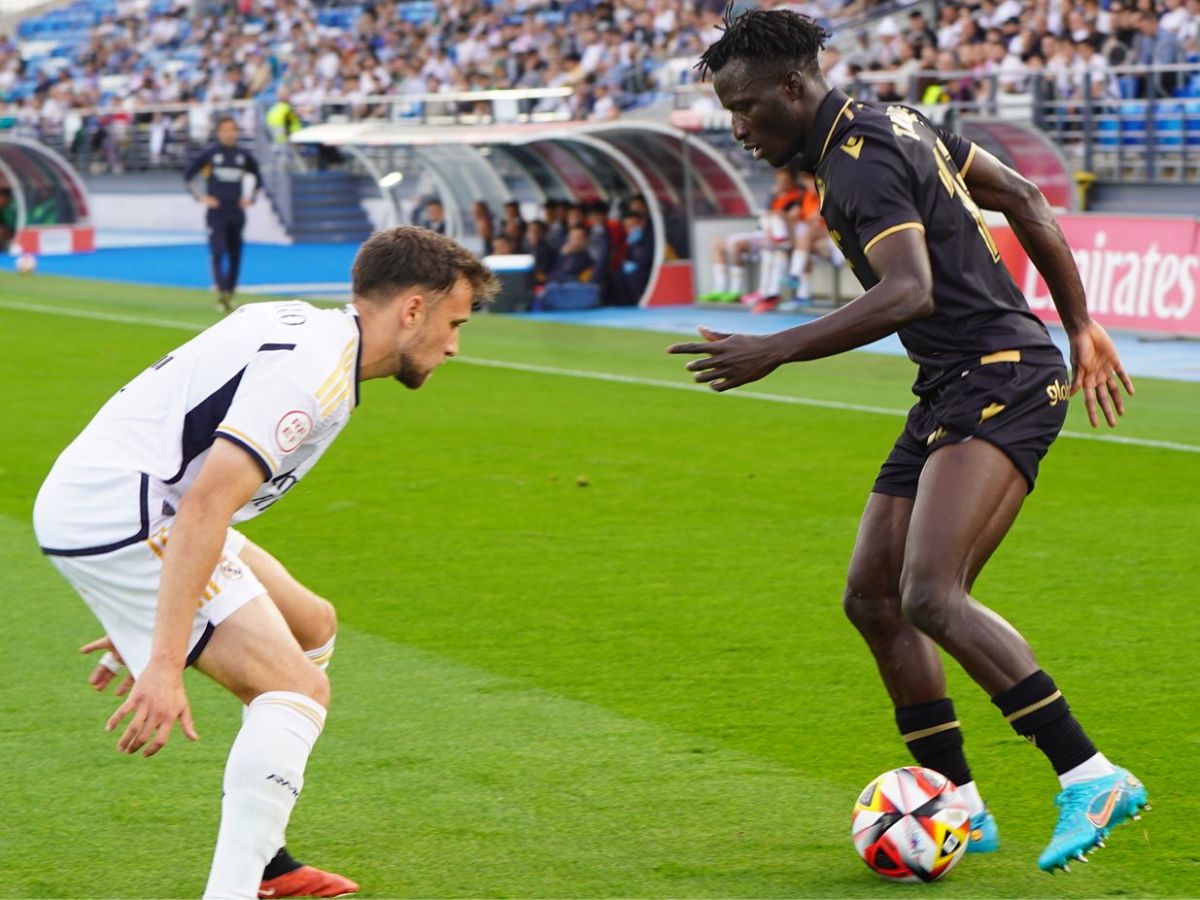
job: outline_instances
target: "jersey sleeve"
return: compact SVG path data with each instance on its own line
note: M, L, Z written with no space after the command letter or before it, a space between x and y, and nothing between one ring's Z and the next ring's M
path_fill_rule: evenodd
M262 470L266 481L287 470L289 458L313 436L325 407L319 397L327 395L331 398L345 387L336 379L345 373L340 370L331 376L321 390L319 370L292 346L266 344L256 355L244 371L228 410L215 431L216 436L238 445L254 459Z
M976 149L976 145L959 134L938 126L932 126L937 136L943 143L949 152L951 158L964 178L973 160Z
M892 145L868 137L863 140L858 158L848 155L834 176L838 179L837 194L847 220L853 229L859 246L865 255L881 239L900 230L913 229L924 232L925 227L915 201L913 178L899 149Z

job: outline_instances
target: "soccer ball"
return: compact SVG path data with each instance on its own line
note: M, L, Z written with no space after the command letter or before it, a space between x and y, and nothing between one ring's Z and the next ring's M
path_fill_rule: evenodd
M15 264L16 271L21 274L31 274L36 270L37 264L37 259L35 255L26 252L18 255Z
M932 882L947 874L960 861L969 840L970 816L966 804L951 781L934 771L916 765L887 771L868 784L854 805L851 831L856 849L868 867L885 880L903 882Z

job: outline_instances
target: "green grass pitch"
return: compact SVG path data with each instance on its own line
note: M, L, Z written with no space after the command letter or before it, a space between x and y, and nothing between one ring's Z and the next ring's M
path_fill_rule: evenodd
M976 776L1001 825L1001 853L967 859L941 884L913 887L884 885L856 859L847 830L855 793L878 772L908 762L868 653L840 611L840 591L859 513L878 465L901 426L899 417L474 364L479 359L687 384L681 360L663 355L666 336L477 316L463 334L463 355L414 394L391 382L369 382L350 427L304 484L245 530L340 609L330 722L313 756L288 839L297 856L357 878L366 897L1174 897L1200 894L1200 852L1193 843L1200 792L1200 669L1197 665L1200 453L1062 438L1044 463L1040 485L975 592L1024 631L1099 746L1147 781L1154 811L1119 830L1090 864L1051 878L1034 867L1055 820L1053 773L954 666L949 674ZM203 887L216 830L223 760L241 718L238 703L194 673L187 681L201 741L190 746L179 733L156 759L120 757L102 726L117 702L90 692L78 646L100 633L89 612L38 553L29 524L33 494L56 454L125 380L216 317L205 293L0 275L0 380L10 403L0 462L0 553L5 573L0 734L4 772L0 827L0 895L18 897L196 897ZM755 391L904 410L913 368L904 359L857 354L778 372ZM1119 435L1200 445L1200 385L1142 380ZM1067 429L1089 431L1078 402Z

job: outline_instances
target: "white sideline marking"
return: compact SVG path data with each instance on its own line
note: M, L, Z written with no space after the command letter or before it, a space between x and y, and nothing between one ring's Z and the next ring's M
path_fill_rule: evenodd
M523 372L702 393L713 395L712 389L699 384L619 374L468 357L456 357L458 363ZM199 332L209 326L172 320L41 305L0 299L0 308L29 312ZM749 391L734 390L728 396L769 402L895 417L906 417L907 410L844 402ZM1062 437L1099 442L1191 453L1200 453L1200 445L1103 433L1076 432L1065 430L1060 433Z

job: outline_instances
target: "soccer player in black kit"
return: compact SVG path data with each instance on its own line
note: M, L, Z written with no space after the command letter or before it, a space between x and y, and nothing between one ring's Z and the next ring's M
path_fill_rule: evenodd
M242 235L246 220L245 210L253 204L262 183L258 163L250 152L237 146L238 128L233 118L226 116L218 120L216 128L217 141L194 158L183 175L190 191L197 175L204 174L205 190L203 194L192 192L207 208L206 218L214 282L218 296L218 307L227 312L232 309L232 300L237 284L243 244ZM248 174L254 177L254 186L250 197L243 196L243 177Z
M1040 669L1028 644L1012 626L969 594L976 578L1012 524L1064 419L1068 396L1081 390L1093 427L1098 405L1110 427L1124 410L1119 387L1133 387L1105 330L1090 320L1077 268L1049 206L1037 187L981 149L904 107L859 103L825 83L817 60L827 35L812 19L789 11L752 10L735 19L727 14L724 32L699 61L732 119L732 134L756 159L813 172L828 228L867 291L853 302L815 321L765 337L700 331L707 341L674 345L670 352L704 355L688 364L698 380L721 392L762 378L782 364L832 356L896 332L919 369L913 390L918 400L874 484L860 523L844 596L844 611L866 640L889 693L900 732L918 763L940 772L958 785L972 812L970 851L989 852L998 848L997 824L980 798L964 754L962 732L949 697L937 647L944 649L985 690L1013 728L1046 755L1060 778L1059 820L1037 864L1050 872L1100 846L1113 826L1137 816L1148 800L1144 785L1095 749L1052 678ZM1047 284L1071 343L1072 379L1060 354L1006 271L977 205L1002 212Z

